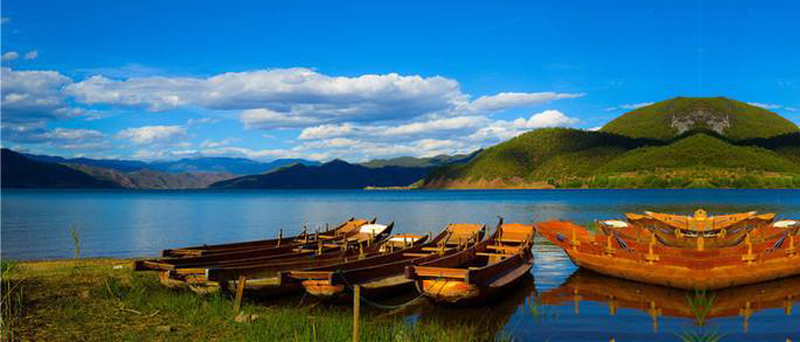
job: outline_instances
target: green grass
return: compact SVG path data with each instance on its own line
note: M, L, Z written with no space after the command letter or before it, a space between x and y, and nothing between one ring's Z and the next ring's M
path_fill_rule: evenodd
M782 117L765 109L734 100L723 98L683 98L679 97L657 103L631 111L606 124L600 131L619 134L631 137L655 139L668 141L678 137L679 132L671 126L673 117L684 117L702 110L707 115L722 118L728 117L731 126L723 132L725 137L732 140L741 140L759 138L767 138L784 134L800 131L797 125ZM692 127L696 130L706 130L710 127L699 124Z
M764 148L751 146L736 146L705 134L695 134L666 146L649 146L630 151L599 168L598 172L603 173L641 171L646 170L692 168L702 167L728 169L739 168L747 170L760 170L780 172L796 172L800 170L800 166L774 152Z
M176 291L161 286L154 273L133 273L125 261L107 260L79 259L77 263L73 260L52 262L24 262L9 266L10 273L3 273L3 294L12 299L3 302L3 331L5 340L79 341L175 341L198 340L227 341L351 341L352 311L349 305L316 305L307 300L301 306L298 298L276 301L254 301L246 299L242 308L244 313L259 315L253 323L235 323L231 299L226 295L213 295L201 297L188 291ZM361 341L482 341L509 340L513 337L503 335L498 337L481 322L454 322L426 321L412 324L400 318L380 318L377 312L363 311L361 322ZM162 331L156 328L169 325L173 331ZM126 263L125 269L116 269L112 266ZM10 292L12 284L21 284Z

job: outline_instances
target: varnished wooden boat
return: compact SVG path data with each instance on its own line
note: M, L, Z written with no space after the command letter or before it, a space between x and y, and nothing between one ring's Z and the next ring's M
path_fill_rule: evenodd
M501 219L494 234L489 238L454 254L406 268L406 276L415 282L417 290L427 297L437 302L449 304L469 304L482 301L515 284L519 279L530 271L533 261L531 249L533 236L535 231L533 226L520 224L504 224Z
M751 242L748 234L740 245L706 250L686 249L660 245L652 233L650 243L646 244L628 240L618 235L608 235L603 232L592 233L583 227L565 221L549 221L536 224L537 230L546 238L563 249L576 265L607 275L641 282L685 289L718 289L761 282L800 274L800 260L795 242L798 237L798 225L787 227L779 237L756 244Z
M376 256L353 261L345 262L318 268L287 272L285 276L300 282L308 293L318 298L327 299L339 298L349 293L350 288L355 285L360 285L362 295L374 298L404 290L413 288L413 281L406 278L404 272L406 266L414 265L452 254L480 241L485 230L485 225L469 224L450 224L429 242L420 245L406 244L401 248ZM398 238L405 242L406 236L402 236ZM415 242L417 237L411 236ZM393 237L390 242L398 237Z
M276 295L303 290L297 282L281 282L280 272L285 271L319 267L373 256L385 253L386 240L392 230L394 223L388 225L365 225L360 228L358 233L338 243L339 247L327 252L319 252L311 256L296 258L286 258L261 262L248 262L244 263L213 265L199 269L178 269L173 277L185 280L192 290L202 293L219 289L227 289L241 281L246 281L245 289L258 292L262 295ZM424 237L417 242L423 243L428 237Z
M626 217L629 223L636 227L648 230L656 234L657 239L663 244L669 246L687 248L706 249L733 246L742 242L745 236L753 230L766 226L773 222L775 213L758 214L754 211L728 215L708 216L705 210L700 209L695 212L694 216L673 215L646 211L642 214L627 213Z
M283 290L275 277L278 271L322 266L339 262L347 259L367 256L379 253L380 243L390 235L394 224L388 225L370 224L361 226L356 230L346 233L341 239L332 241L318 241L317 243L293 248L283 254L262 256L264 257L252 256L252 251L236 252L247 256L243 258L220 258L234 253L224 253L201 257L177 258L173 259L141 262L137 264L135 270L159 270L161 282L168 287L179 288L188 287L198 293L214 292L227 285L226 281L208 279L209 273L218 279L226 275L231 275L235 279L241 274L255 279L249 283L248 289L268 289Z
M210 266L230 266L269 262L281 259L288 259L310 257L328 252L334 252L342 249L343 245L355 243L367 243L381 240L391 234L393 224L386 226L374 224L365 224L359 221L348 221L352 224L346 224L348 228L342 231L340 235L332 239L316 239L316 241L302 244L288 244L283 246L263 249L249 249L216 253L204 256L139 260L134 261L134 270L153 270L172 271L183 268L206 268ZM367 231L371 227L377 227L381 231L376 235L374 229Z
M288 245L295 246L316 242L318 240L332 240L344 234L365 224L374 224L377 219L367 220L351 218L333 229L327 229L320 232L309 232L305 228L301 234L295 236L283 237L282 229L279 233L278 238L243 242L221 244L194 246L162 250L162 257L189 257L202 256L221 253L234 252L253 249L269 249Z

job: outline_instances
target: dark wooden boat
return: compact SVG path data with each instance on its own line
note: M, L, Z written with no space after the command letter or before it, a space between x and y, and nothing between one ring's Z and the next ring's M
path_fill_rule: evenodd
M253 249L267 249L289 245L296 246L306 244L320 240L332 240L348 232L365 224L370 224L375 223L376 219L368 220L351 218L333 229L327 229L323 231L314 233L304 229L302 233L295 236L283 237L283 230L279 232L278 238L243 242L186 247L162 250L162 257L191 257L202 256L220 253L234 252Z
M783 309L786 315L791 315L793 306L800 297L800 277L795 277L707 292L695 292L660 286L640 283L607 276L587 270L580 269L568 278L566 282L559 287L545 292L538 297L541 303L549 305L561 305L574 301L575 310L579 311L580 302L592 301L607 304L610 315L615 315L619 309L637 309L647 313L654 319L654 324L658 324L658 317L662 316L688 318L693 319L697 325L703 325L707 319L716 318L742 316L746 327L747 319L759 310L772 309ZM692 302L699 303L700 307L692 307Z
M520 224L504 224L501 219L494 234L487 239L454 254L406 268L406 276L415 282L416 287L420 293L437 302L449 304L469 304L479 302L497 294L516 283L519 279L530 271L533 261L531 249L535 230L533 226Z
M651 243L644 244L626 239L617 235L607 235L603 231L592 233L585 228L569 222L559 221L549 221L536 224L537 230L546 238L563 249L576 265L607 275L641 282L685 289L718 289L761 282L800 274L800 261L795 243L800 226L796 225L783 227L783 233L773 239L757 243L752 243L748 234L740 245L706 250L686 249L661 245L651 232Z
M771 224L775 217L775 213L758 214L754 211L727 215L709 216L706 211L700 209L695 212L694 216L675 215L645 211L643 215L631 213L625 214L628 220L633 226L651 231L656 234L657 239L664 245L685 248L694 248L699 250L732 246L741 243L747 234L754 230Z
M284 276L299 281L308 293L318 298L327 299L339 298L348 293L351 287L355 285L360 285L362 295L372 298L378 297L404 290L413 288L413 281L406 278L404 272L406 266L414 265L452 254L480 241L485 231L485 225L469 224L450 224L434 238L424 244L413 244L405 243L406 236L399 237L404 243L400 248L381 255L354 261L345 262L318 268L287 272ZM418 237L411 236L414 240ZM397 239L393 237L389 241Z
M276 272L289 269L301 269L311 267L318 267L338 262L342 260L367 256L379 253L380 243L390 235L394 224L385 225L373 224L361 225L358 229L350 231L337 240L314 243L286 250L282 246L283 254L260 256L253 256L254 250L231 253L222 253L209 256L142 261L135 264L135 270L161 270L160 276L161 283L169 287L180 288L188 287L198 293L215 292L228 284L223 280L208 280L210 274L218 278L233 274L235 280L240 275L246 275L252 279L257 274L263 274L250 282L249 289L270 288L280 287L275 278ZM231 258L231 255L245 257ZM264 273L273 274L265 277ZM261 251L270 252L275 249Z

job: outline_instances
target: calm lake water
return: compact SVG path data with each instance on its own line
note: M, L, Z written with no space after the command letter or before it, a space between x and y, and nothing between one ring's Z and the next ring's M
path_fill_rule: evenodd
M395 221L397 232L436 232L450 222L486 223L493 227L500 215L508 222L528 223L555 218L587 223L597 218L621 218L624 212L648 210L689 214L701 206L713 214L754 210L776 212L782 217L800 218L800 190L557 190L431 191L194 191L3 190L2 195L2 257L15 259L67 258L74 255L70 227L74 227L80 235L81 257L107 256L114 257L156 256L161 249L178 246L276 237L279 228L288 233L336 224L350 217L378 217L380 222ZM686 299L696 294L619 280L578 270L560 249L537 240L535 251L536 263L531 277L527 279L501 303L493 306L470 309L441 308L420 300L404 309L382 314L403 316L412 321L441 320L467 322L527 341L650 341L681 341L679 334L723 333L722 341L800 341L800 277L708 294L714 300L704 326L700 326Z

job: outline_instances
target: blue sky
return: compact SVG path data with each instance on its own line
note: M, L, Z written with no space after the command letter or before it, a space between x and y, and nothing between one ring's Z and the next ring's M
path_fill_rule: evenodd
M724 96L765 106L796 122L800 122L800 22L796 18L800 5L793 1L657 1L413 2L346 2L76 1L68 2L13 0L2 2L2 146L36 153L130 159L171 159L196 156L241 156L261 160L295 157L323 160L339 158L355 161L404 155L421 156L472 151L539 127L558 126L593 129L636 106L677 96Z

